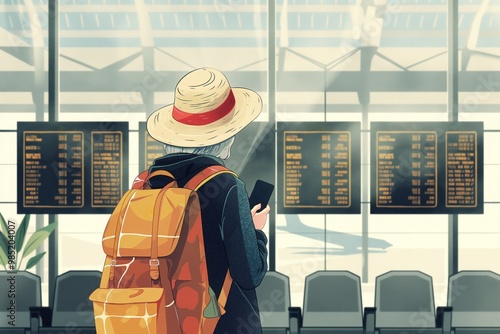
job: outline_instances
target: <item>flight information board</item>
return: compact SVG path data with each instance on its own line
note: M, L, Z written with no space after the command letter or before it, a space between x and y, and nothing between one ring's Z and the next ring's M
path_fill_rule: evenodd
M274 124L270 124L262 122L252 122L235 135L233 143L231 147L229 158L223 161L226 167L235 172L245 183L248 193L250 194L257 179L260 179L270 183L274 183L275 175L274 165L275 149L275 139ZM148 169L153 163L155 159L165 155L163 144L150 137L147 131L146 122L139 122L139 165L140 171ZM273 203L274 199L274 193L273 196L269 203Z
M278 213L290 214L315 213L360 213L360 122L310 122L278 123Z
M432 214L483 213L483 122L413 122L409 123L389 122L371 122L371 213L427 213Z
M128 122L18 122L17 133L17 213L51 214L94 213L111 213L128 187Z
M163 143L161 143L152 138L147 131L146 122L139 122L139 168L140 172L141 172L149 168L153 163L155 159L161 157L165 155L165 151L163 147Z
M257 180L260 179L269 183L275 184L275 128L274 123L271 124L263 122L253 122L249 124L236 135L230 151L230 157L224 161L225 166L236 173L244 182L248 193L250 195ZM275 201L276 188L269 202L272 207Z

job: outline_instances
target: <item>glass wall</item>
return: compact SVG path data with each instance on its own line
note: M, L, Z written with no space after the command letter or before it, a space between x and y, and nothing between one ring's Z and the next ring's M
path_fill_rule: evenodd
M484 195L485 203L483 215L464 215L459 217L459 270L487 269L500 272L500 264L495 260L500 254L498 239L500 235L500 229L497 218L500 213L500 193L498 189L498 176L500 172L500 159L496 145L500 140L500 118L499 112L500 94L499 90L500 84L500 40L496 37L500 32L500 1L460 1L459 14L461 22L459 33L459 48L460 52L459 75L460 80L459 105L459 121L484 121L485 137Z
M276 270L290 276L293 305L302 306L304 277L318 270L348 270L362 277L364 307L373 305L375 277L391 270L419 270L433 277L437 305L445 305L448 269L448 215L370 215L370 121L449 121L447 80L448 58L447 33L448 0L279 0L275 2L260 0L66 0L59 3L59 56L60 84L58 121L129 121L129 181L139 172L139 126L155 109L173 102L175 85L189 70L205 66L217 68L226 74L231 84L255 89L263 98L264 110L257 122L361 121L361 215L276 215ZM495 187L500 170L500 161L495 145L500 140L499 101L500 63L499 58L500 0L459 0L460 54L459 88L459 121L483 121L485 125L485 213L481 215L459 215L459 269L487 269L500 272L500 265L492 261L500 252L496 239L500 232L494 218L500 211L500 196ZM0 211L6 219L22 220L16 212L16 158L15 131L17 121L47 121L47 42L48 0L0 0L0 144L0 180L7 191L0 192ZM59 274L71 269L102 269L101 236L109 215L59 215ZM32 222L29 232L47 223L47 216L40 215ZM47 282L46 259L35 271ZM276 88L269 85L275 78Z
M130 130L129 153L130 164L128 172L131 182L139 172L139 122L145 122L148 116L156 109L173 102L175 85L190 70L205 66L217 68L226 74L231 84L251 87L263 97L265 111L257 121L267 121L267 4L262 1L221 2L216 0L200 1L158 1L154 0L118 1L75 1L66 1L60 5L60 69L61 73L59 121L128 121ZM108 215L60 215L59 271L64 272L74 267L75 260L80 268L101 270L104 257L101 246L102 232L107 221ZM80 249L87 249L83 255Z
M277 241L277 269L291 275L293 302L301 304L304 274L326 269L348 270L360 276L363 282L363 302L365 306L373 305L375 277L391 270L421 270L433 277L437 295L442 299L446 292L448 255L447 250L448 217L444 215L409 216L369 214L369 179L370 171L369 130L371 121L448 121L446 79L447 63L447 4L443 1L302 1L285 0L279 3L277 23L279 58L277 69L277 119L289 121L358 121L362 123L362 162L361 179L362 215L343 215L284 217L278 220ZM363 235L368 235L367 247L363 247ZM292 226L291 221L299 220L304 224Z
M37 0L23 0L19 1L4 0L0 2L0 149L0 182L2 191L0 191L0 212L6 221L13 221L17 229L25 215L17 214L16 199L17 201L16 168L17 155L16 146L16 130L18 121L43 121L48 119L47 112L47 71L48 65L47 42L47 27L48 21L47 4ZM32 216L26 237L26 242L34 231L47 223L47 218L42 215ZM44 257L37 266L30 268L30 272L37 272L42 276L47 275L47 256ZM42 253L46 248L42 246L35 252ZM28 259L24 259L21 265L24 270ZM0 271L5 269L0 265ZM45 290L48 285L44 284Z

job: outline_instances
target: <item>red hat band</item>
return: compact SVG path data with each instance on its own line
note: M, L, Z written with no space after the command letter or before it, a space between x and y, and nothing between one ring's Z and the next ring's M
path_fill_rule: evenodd
M206 112L200 113L189 113L181 110L174 106L173 105L172 116L173 118L180 123L187 125L201 126L216 122L224 117L230 113L233 109L235 105L235 98L231 89L225 101L215 109Z

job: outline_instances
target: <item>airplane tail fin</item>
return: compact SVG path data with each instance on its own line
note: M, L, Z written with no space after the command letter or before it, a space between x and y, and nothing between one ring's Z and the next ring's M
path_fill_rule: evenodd
M286 226L287 230L294 229L298 229L304 226L305 226L305 224L301 222L301 221L298 215L292 214L287 214L286 216L285 214Z

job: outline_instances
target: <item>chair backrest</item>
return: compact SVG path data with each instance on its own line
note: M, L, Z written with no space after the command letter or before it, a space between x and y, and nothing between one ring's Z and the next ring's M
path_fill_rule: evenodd
M89 295L99 286L101 278L101 271L69 271L56 277L55 290L55 294L53 308L52 327L68 326L77 327L91 327L95 326L93 308L92 302L89 299Z
M428 275L418 271L391 271L376 278L375 298L376 314L376 321L375 326L378 328L433 328L436 326L435 317L435 307L432 278Z
M304 327L363 327L362 316L361 285L359 276L347 271L318 271L306 277L305 284L303 324Z
M262 327L267 328L289 328L289 320L288 309L291 305L290 296L290 286L288 277L278 272L272 271L268 271L263 280L256 290Z
M489 271L462 271L449 277L448 292L448 306L453 307L452 320L452 327L500 327L500 275Z
M42 302L41 291L41 282L40 277L29 272L25 271L10 272L4 271L0 271L0 328L5 327L11 328L14 327L30 327L30 317L29 306L41 306Z

